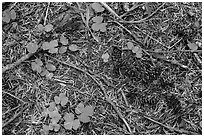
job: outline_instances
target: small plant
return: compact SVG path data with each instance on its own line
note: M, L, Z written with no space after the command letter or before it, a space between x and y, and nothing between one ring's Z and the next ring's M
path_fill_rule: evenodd
M8 23L12 20L15 20L16 18L16 14L15 10L8 10L10 9L3 11L3 13L2 20L7 23Z
M58 40L53 40L49 42L44 42L42 45L42 49L44 50L48 50L49 53L57 53L58 52L58 48L56 48L58 45Z
M74 119L74 114L72 113L66 113L64 117L65 122L64 123L64 128L69 130L73 129L76 130L80 127L80 123L79 119Z
M56 104L61 104L61 106L65 106L67 104L68 100L68 98L67 98L65 93L60 93L59 96L55 96L54 99Z
M94 23L92 25L92 29L96 31L106 32L104 31L106 31L106 27L107 23L102 23L103 19L103 17L99 16L95 16L97 17L93 17L93 19L92 19Z
M100 4L96 2L91 5L92 7L95 11L96 12L103 12L104 10L104 9L101 4Z
M88 106L84 107L84 104L80 103L79 103L75 109L75 113L80 115L78 117L81 122L86 123L90 122L90 116L94 115L93 114L93 110L92 106Z

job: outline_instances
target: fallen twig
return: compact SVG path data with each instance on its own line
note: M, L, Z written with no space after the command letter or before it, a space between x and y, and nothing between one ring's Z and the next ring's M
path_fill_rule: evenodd
M127 128L130 133L132 134L132 132L129 126L129 125L125 119L122 115L120 111L119 111L115 105L111 100L107 94L105 89L103 85L102 86L101 82L98 81L95 76L92 75L86 71L78 67L73 64L69 63L66 63L60 60L48 55L49 57L60 63L75 69L85 74L91 78L100 88L104 95L106 100L114 109L118 115L121 120L123 121Z
M129 23L130 24L141 23L147 20L156 14L166 3L165 2L160 6L150 15L145 18L142 19L137 21L128 21L122 20L118 22L122 23Z
M30 107L31 104L28 104L25 108L24 105L28 103L24 103L21 108L21 111L19 112L8 121L2 125L2 129L3 128L13 121L19 116L23 113L23 111Z
M50 2L48 2L48 3L45 16L44 23L44 27L46 25L47 15L48 17L48 12L50 4Z
M16 96L9 93L3 90L3 93L7 94L13 97L14 98L15 98L23 103L24 103L26 102L21 99L17 97Z
M116 17L122 20L122 18L116 14L116 13L113 9L112 11L112 7L111 9L105 2L100 2L104 7Z
M157 121L153 119L143 115L144 118L149 120L157 124L170 130L173 131L183 134L187 134L190 135L188 134L194 135L198 134L198 133L185 130L181 129L174 128L166 125Z
M5 65L2 69L2 73L4 73L4 72L9 70L19 65L24 61L31 57L31 56L35 54L36 53L29 53L25 55L15 62L6 66Z

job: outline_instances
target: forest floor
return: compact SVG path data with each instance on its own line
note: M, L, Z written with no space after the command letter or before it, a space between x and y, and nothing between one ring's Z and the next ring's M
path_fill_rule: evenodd
M17 2L15 3L3 3L2 8L2 111L2 135L38 135L42 134L57 135L126 135L130 134L137 135L153 135L157 134L166 135L193 134L202 134L202 18L202 2L180 2L176 3L170 2L163 3L159 2L126 2L122 3L118 2L97 3L79 2L68 3L62 2L32 2Z

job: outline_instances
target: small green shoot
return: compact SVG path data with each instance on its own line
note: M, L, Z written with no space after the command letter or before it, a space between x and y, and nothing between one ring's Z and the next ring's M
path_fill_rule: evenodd
M59 96L55 96L54 99L56 104L61 104L61 106L65 106L67 104L68 100L68 98L67 98L65 93L60 93Z
M85 106L81 103L79 103L75 109L75 113L80 115L78 117L81 122L86 123L90 122L90 116L94 115L93 114L93 110L92 106L88 106L84 107Z
M96 12L103 12L104 10L104 9L100 3L96 2L91 5L92 7L95 11Z
M95 16L97 17L93 17L92 21L93 19L93 22L96 22L92 24L92 28L94 31L98 31L105 32L106 31L106 27L107 23L102 23L103 19L103 17L99 16Z
M66 113L64 117L65 122L64 123L64 128L68 130L72 130L72 129L76 130L80 127L80 123L79 119L74 119L74 114L72 113Z

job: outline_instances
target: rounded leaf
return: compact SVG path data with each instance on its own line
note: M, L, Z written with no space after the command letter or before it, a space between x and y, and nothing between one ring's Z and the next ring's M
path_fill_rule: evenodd
M41 24L40 23L37 27L37 28L39 31L43 31L44 30L44 26Z
M9 10L5 10L3 13L2 18L3 21L7 23L11 22L10 21L10 17L9 13L10 15Z
M37 51L38 47L37 43L29 42L26 47L29 53L35 53Z
M41 76L45 76L49 74L49 71L46 69L42 68L42 72L40 74Z
M90 122L90 120L89 116L88 116L83 113L82 114L78 116L79 120L84 123L86 123Z
M48 111L50 111L51 112L56 110L56 106L55 102L50 102L52 103L49 103Z
M48 50L50 46L49 47L49 42L44 42L42 45L42 49L44 50Z
M81 114L84 110L84 104L80 103L79 103L75 109L75 113L77 114Z
M91 106L86 106L84 109L83 114L88 116L92 116L93 114L93 107Z
M76 130L80 127L80 123L79 119L75 119L73 122L73 129Z
M40 59L36 58L38 59L35 59L36 64L38 64L40 66L44 65L43 64L43 63Z
M62 98L61 99L61 106L65 106L67 104L68 100L68 98L66 97Z
M41 70L41 66L40 66L34 62L32 62L31 65L32 69L34 70L32 71L38 71L36 72L41 73L42 69Z
M74 120L74 114L72 113L66 113L63 118L65 118L63 119L67 122L70 122Z
M139 51L139 47L138 46L134 46L132 49L133 54L134 53L137 53Z
M44 29L46 32L50 32L53 28L53 25L51 24L47 24L44 28Z
M127 42L127 45L128 49L132 50L134 46L135 45L131 42Z
M42 127L44 131L49 131L49 126L47 125L43 125Z
M190 43L189 41L188 46L192 51L194 51L198 49L198 48L197 44L193 43Z
M66 120L64 123L64 128L68 130L71 130L73 125L73 121L67 122Z
M100 23L102 23L103 19L104 18L100 16L96 16L92 18L93 22Z
M142 58L142 50L141 49L137 51L136 56L138 58Z
M49 79L50 79L55 75L52 73L48 73L47 75L46 73L46 78Z
M101 23L100 26L100 31L102 32L106 32L106 27L107 23Z
M65 46L61 46L58 51L61 55L62 54L66 52L67 51L67 47Z
M60 43L62 43L62 45L67 45L68 43L68 39L62 35L61 35L60 39Z
M92 29L95 31L99 31L100 29L100 24L96 23L92 24Z
M96 3L94 3L91 5L93 9L97 12L103 12L104 10L104 9L101 4L94 2Z
M58 48L50 48L48 52L51 53L57 53L58 52Z
M76 44L73 44L69 45L69 50L74 51L74 52L79 50L79 48Z
M50 48L57 47L58 45L58 40L53 40L49 42Z
M56 68L53 64L49 63L47 63L45 67L47 68L47 70L51 71L55 71L56 69Z
M104 62L108 62L109 57L110 57L108 53L106 53L102 55L102 58Z
M54 99L55 103L58 104L60 103L60 98L57 96L55 96Z
M16 18L16 14L15 10L11 10L10 13L10 18L13 20L17 19Z

